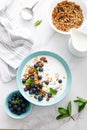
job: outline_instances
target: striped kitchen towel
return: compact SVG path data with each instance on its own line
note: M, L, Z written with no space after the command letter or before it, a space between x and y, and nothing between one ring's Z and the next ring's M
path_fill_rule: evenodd
M8 6L5 6L4 8L0 10L0 76L3 81L6 82L10 81L15 78L17 69L21 62L26 56L30 54L33 43L33 42L32 38L28 37L30 38L25 38L25 37L21 35L17 35L12 29L10 22L6 16L5 18L5 12ZM13 1L11 0L10 0L11 2ZM10 5L10 2L9 3Z

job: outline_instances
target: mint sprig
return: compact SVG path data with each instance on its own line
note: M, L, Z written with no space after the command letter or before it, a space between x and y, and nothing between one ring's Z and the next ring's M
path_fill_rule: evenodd
M42 22L42 20L37 20L34 24L34 26L37 26L41 24Z
M26 85L30 85L36 82L34 80L30 78L30 79L27 80L25 84Z
M37 67L36 69L35 67L35 72L38 73L39 69L39 67Z
M52 88L48 88L50 89L50 93L53 95L56 95L57 93L58 92L54 89Z
M71 100L68 104L66 109L62 107L60 107L59 106L58 111L60 114L55 118L58 120L62 119L66 117L69 117L73 119L74 121L74 119L71 114L72 114L72 107Z
M20 102L20 100L14 100L13 103L15 104L19 104Z
M80 97L77 97L76 101L75 99L74 102L78 103L78 112L80 113L85 107L87 103L87 100Z

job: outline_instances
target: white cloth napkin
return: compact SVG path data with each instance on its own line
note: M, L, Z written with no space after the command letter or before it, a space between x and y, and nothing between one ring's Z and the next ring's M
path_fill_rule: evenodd
M5 12L7 8L12 0L10 0L9 4L0 10L0 73L1 79L5 82L7 82L15 78L17 69L21 62L26 56L30 54L31 48L33 44L33 40L30 38L28 38L28 39L23 36L17 35L12 29L10 22L6 16L5 18Z

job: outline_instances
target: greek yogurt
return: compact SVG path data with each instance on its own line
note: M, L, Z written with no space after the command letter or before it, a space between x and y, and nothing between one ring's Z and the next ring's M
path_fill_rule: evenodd
M48 101L53 100L53 99L58 97L62 94L66 87L67 79L67 75L66 71L64 67L57 59L50 56L49 56L41 55L43 56L39 56L34 58L30 60L29 61L24 68L22 74L21 79L23 86L24 91L25 91L28 96L34 98L35 100L42 101Z

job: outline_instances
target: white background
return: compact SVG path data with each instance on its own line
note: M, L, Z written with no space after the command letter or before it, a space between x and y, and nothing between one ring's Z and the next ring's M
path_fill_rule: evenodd
M87 57L83 58L79 58L71 54L71 53L68 48L68 41L70 36L64 35L57 33L50 27L46 16L47 16L48 6L52 0L40 0L39 2L34 9L34 15L33 20L29 21L24 21L20 16L20 12L22 8L22 7L26 6L26 5L31 7L35 1L33 0L13 0L13 3L9 9L8 8L7 14L12 23L14 31L15 29L17 33L22 33L28 37L31 35L34 40L34 45L32 49L32 53L34 51L43 50L47 50L55 52L64 58L70 67L72 75L72 83L70 91L66 97L60 102L54 105L47 107L42 107L34 105L30 115L24 119L20 120L13 119L7 115L6 110L5 112L4 104L6 96L11 92L18 89L17 85L16 80L14 80L8 83L3 83L0 79L0 129L5 129L5 128L9 129L11 128L16 129L41 130L65 130L63 129L72 130L87 130L87 106L78 117L77 112L77 106L73 101L77 96L80 96L86 99L87 99ZM71 100L72 100L73 107L73 114L75 114L75 119L77 120L73 121L72 119L69 120L68 118L64 120L59 121L55 119L58 114L58 110L57 112L58 107L66 107L67 103ZM39 19L42 19L42 23L38 27L34 27L34 22Z

